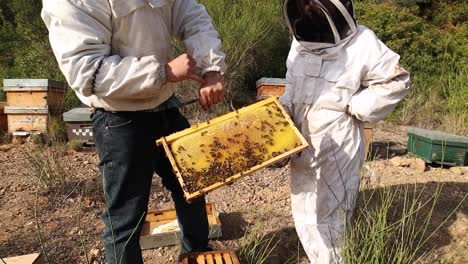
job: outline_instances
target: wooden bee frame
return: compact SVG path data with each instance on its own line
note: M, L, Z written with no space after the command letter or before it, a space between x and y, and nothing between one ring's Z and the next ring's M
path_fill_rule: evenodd
M163 147L184 192L185 197L188 202L207 193L223 186L228 185L241 178L284 159L307 148L308 147L308 143L295 126L293 122L285 110L278 101L276 97L271 97L271 98L264 100L214 119L205 123L193 126L190 128L185 130L160 139L157 142L158 145ZM199 131L215 124L228 120L237 116L242 113L247 113L260 107L265 106L269 104L275 104L280 110L288 124L293 129L294 133L300 141L300 145L291 150L288 151L268 160L245 171L239 173L228 178L221 182L218 182L202 189L192 193L189 192L182 176L181 169L179 168L171 150L170 145L175 141L183 137Z
M193 263L200 264L240 264L240 262L234 251L213 251L211 252L193 253L186 256L182 258L182 264L189 264Z

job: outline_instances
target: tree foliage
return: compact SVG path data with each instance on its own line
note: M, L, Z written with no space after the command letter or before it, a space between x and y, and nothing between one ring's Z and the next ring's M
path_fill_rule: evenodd
M400 122L425 126L441 127L446 130L467 133L468 121L468 90L467 85L468 61L468 3L464 0L364 0L356 2L358 22L372 29L387 45L401 55L403 66L412 73L413 88L409 97L392 117ZM262 77L285 77L285 65L290 39L282 17L282 0L238 0L234 1L220 0L200 0L208 9L221 36L229 67L229 71L226 77L228 93L231 97L241 97L255 88L255 81ZM48 42L47 31L40 16L41 0L1 0L0 5L0 78L46 78L63 80ZM71 105L78 103L76 97L70 93L67 98ZM451 129L447 124L455 124Z

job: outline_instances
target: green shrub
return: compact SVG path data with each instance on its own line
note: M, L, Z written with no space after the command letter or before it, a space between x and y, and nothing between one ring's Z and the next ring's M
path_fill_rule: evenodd
M83 143L79 140L70 140L67 144L67 145L69 149L77 152L81 151L83 147Z
M2 87L0 87L0 102L6 101L6 96L5 95Z
M466 38L468 38L468 27L467 20L468 4L448 2L433 2L428 6L416 5L419 1L407 2L403 5L398 5L391 1L365 1L356 4L357 15L359 23L365 25L374 30L381 40L401 56L401 65L412 73L412 88L409 95L390 119L400 121L401 123L441 129L451 132L463 134L468 134L468 108L466 104L468 100L468 79L467 75L468 69Z
M64 123L60 118L56 117L51 117L48 123L47 140L50 145L57 145L55 144L61 145L65 143L67 138L67 131Z
M255 93L255 81L262 77L285 77L285 64L290 42L282 14L282 1L252 0L241 0L237 1L223 0L201 0L210 14L222 40L222 49L227 54L226 61L229 68L225 77L227 103L232 101L249 102L249 93ZM193 96L197 95L197 87L193 87ZM230 107L223 107L219 110L229 111ZM178 53L184 52L179 44Z

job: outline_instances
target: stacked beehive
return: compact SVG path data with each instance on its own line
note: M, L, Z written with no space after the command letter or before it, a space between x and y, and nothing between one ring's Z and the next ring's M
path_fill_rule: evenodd
M45 132L47 131L47 125L50 117L59 114L63 108L64 95L66 88L65 83L44 79L4 79L3 84L7 99L7 105L4 110L7 115L8 131L14 135L24 135Z

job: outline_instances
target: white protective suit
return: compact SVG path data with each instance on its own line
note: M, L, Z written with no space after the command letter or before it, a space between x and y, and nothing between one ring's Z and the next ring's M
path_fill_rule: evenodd
M294 10L296 0L286 0L284 8L284 12L288 25L295 35L287 62L287 82L285 94L280 98L281 103L289 110L297 126L310 144L309 148L291 161L291 179L292 211L298 236L311 263L342 263L340 245L345 225L351 216L359 189L360 173L364 157L363 122L376 122L385 118L405 96L409 89L409 73L399 67L399 56L382 43L370 29L356 24L352 4L347 9L339 0L323 0L319 2L334 6L348 27L337 29L332 18L326 11L326 21L330 26L331 43L323 39L318 42L304 40L298 33L304 30L294 16L299 14ZM309 33L308 38L315 36ZM321 5L322 11L326 5Z
M165 64L169 62L172 49L172 35L182 40L190 55L195 59L201 75L209 71L223 72L225 68L224 55L220 50L221 42L209 16L204 7L193 0L43 0L42 17L49 31L50 42L59 65L69 84L81 100L87 105L112 111L134 111L152 109L164 102L175 92L176 84L166 82Z

